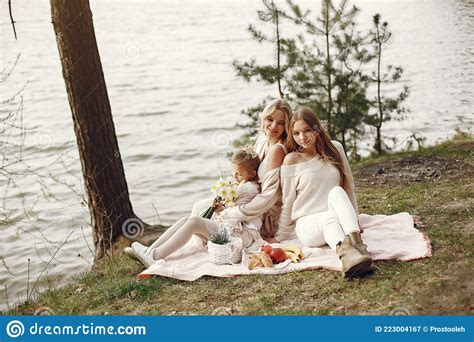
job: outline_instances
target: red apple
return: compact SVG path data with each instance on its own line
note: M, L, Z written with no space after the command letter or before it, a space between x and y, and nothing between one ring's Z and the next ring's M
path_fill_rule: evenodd
M273 248L272 252L270 253L270 257L271 257L274 263L280 263L287 259L287 257L285 251L281 248Z
M268 254L272 254L270 253L274 250L273 249L271 245L266 245L262 247L261 250L262 251Z

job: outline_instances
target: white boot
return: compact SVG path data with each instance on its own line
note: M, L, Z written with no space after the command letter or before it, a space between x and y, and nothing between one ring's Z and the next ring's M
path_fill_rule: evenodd
M135 260L138 260L137 256L134 250L132 249L134 248L129 247L125 247L124 249L124 253L130 257Z
M132 247L125 247L124 249L124 253L133 259L139 261L137 254L135 250L141 251L145 251L149 248L145 246L138 242L133 242L131 246Z
M153 255L154 249L150 249L143 245L137 242L133 242L131 248L133 249L138 260L147 267L151 266L153 264L157 261L153 259Z
M141 243L136 241L131 244L131 248L136 251L144 252L148 251L149 247L146 246L142 244Z

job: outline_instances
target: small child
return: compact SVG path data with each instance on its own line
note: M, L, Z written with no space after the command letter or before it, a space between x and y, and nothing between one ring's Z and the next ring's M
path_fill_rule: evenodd
M158 260L166 257L185 245L194 234L198 236L205 241L212 235L224 229L226 230L229 236L241 238L244 249L250 246L255 242L262 242L259 232L262 225L262 218L255 218L245 222L229 219L222 219L220 214L226 210L222 203L214 200L212 204L215 210L214 219L207 219L196 216L182 218L166 230L150 247L146 247L137 242L132 243L132 246L124 249L125 253L132 257L136 258L140 261L147 267L154 263ZM250 202L259 192L259 187L257 183L257 170L261 161L253 148L249 146L245 146L234 153L232 157L232 166L235 180L239 183L235 205L239 206Z

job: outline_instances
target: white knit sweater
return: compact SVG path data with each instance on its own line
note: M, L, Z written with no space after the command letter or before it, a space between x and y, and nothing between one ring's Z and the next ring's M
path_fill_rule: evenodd
M282 241L288 238L294 231L296 220L304 216L329 210L327 202L329 191L334 187L340 185L340 176L337 168L328 161L324 161L318 155L312 159L308 161L291 165L282 165L280 172L282 191L283 195L282 199L283 205L279 223L279 227L275 237L278 241ZM346 180L344 188L357 214L358 214L357 202L354 190L354 183L352 174L349 163L345 155L342 145L336 141L332 141L335 146L338 150L342 158Z

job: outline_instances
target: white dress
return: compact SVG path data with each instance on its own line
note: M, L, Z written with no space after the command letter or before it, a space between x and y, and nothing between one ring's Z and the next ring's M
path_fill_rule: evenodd
M232 236L241 238L243 243L243 247L246 248L256 243L260 245L264 243L260 236L259 231L262 225L262 215L245 220L225 215L226 211L230 210L234 207L225 208L221 213L216 213L213 220L217 223L217 227L209 225L208 230L210 234L217 232L214 230L226 230L229 235ZM240 184L237 190L237 198L235 202L235 206L243 205L251 202L254 197L260 193L259 185L255 182L248 181Z

